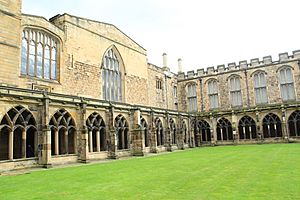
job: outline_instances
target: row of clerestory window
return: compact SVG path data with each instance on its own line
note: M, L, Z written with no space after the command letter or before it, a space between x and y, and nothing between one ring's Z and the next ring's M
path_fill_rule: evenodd
M295 100L295 93L293 77L292 71L290 67L285 67L279 71L279 79L281 95L282 100L285 101ZM264 104L268 103L268 99L266 79L266 72L261 71L253 75L254 86L255 100L256 104ZM242 96L240 80L240 76L234 76L229 79L229 88L231 104L233 107L238 106L242 106ZM217 80L212 79L208 83L208 93L209 103L210 109L219 108L219 93L218 84ZM197 103L196 88L196 84L189 84L187 87L187 95L188 111L197 111Z

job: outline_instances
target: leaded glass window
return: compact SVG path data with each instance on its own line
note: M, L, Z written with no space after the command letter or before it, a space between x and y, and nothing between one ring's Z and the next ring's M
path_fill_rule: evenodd
M192 112L197 111L197 103L196 88L196 84L189 84L187 87L187 95L188 107L188 111Z
M295 93L294 89L293 76L291 68L284 68L279 71L279 77L280 85L282 100L285 101L290 100L294 100L295 98Z
M119 102L122 101L122 75L120 66L120 62L117 57L117 56L113 50L114 49L109 49L104 56L103 61L102 82L103 99L106 100L111 101L115 101Z
M256 104L258 104L267 103L268 101L267 95L266 82L265 73L263 72L259 72L254 75L254 87L256 100Z
M50 34L40 30L31 29L25 28L22 33L22 39L21 62L21 74L39 78L44 79L53 80L57 80L57 61L59 57L58 53L59 43L55 37Z
M230 81L230 90L231 102L232 106L241 106L242 104L241 89L240 82L240 78L237 76L233 76L235 77L230 78L229 83Z
M210 107L211 109L216 108L218 108L219 104L218 106L218 85L216 80L212 80L208 82L208 92Z

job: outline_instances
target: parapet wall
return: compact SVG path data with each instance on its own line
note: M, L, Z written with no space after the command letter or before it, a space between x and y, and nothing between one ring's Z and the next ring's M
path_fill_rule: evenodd
M247 62L247 60L239 61L238 65L234 62L230 63L228 63L226 67L225 64L221 65L218 65L216 69L213 65L212 67L207 67L206 70L203 68L197 69L196 73L194 70L190 71L189 71L185 74L184 72L178 73L178 80L188 79L210 75L214 75L228 72L233 71L246 69L250 68L268 66L268 65L284 63L291 61L294 61L300 59L300 50L296 50L292 52L292 55L290 55L286 52L282 53L279 54L279 59L278 61L274 61L272 60L272 56L264 56L261 61L257 58L250 59L250 63Z

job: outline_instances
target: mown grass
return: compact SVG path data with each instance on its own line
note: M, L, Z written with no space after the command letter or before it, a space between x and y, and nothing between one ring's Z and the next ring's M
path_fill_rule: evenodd
M200 148L143 158L123 160L105 163L38 171L28 174L13 176L0 176L0 200L11 199L17 200L22 199L70 199L74 200L95 199L191 199L289 199L300 199L300 144L273 144L271 145L255 145L227 146Z

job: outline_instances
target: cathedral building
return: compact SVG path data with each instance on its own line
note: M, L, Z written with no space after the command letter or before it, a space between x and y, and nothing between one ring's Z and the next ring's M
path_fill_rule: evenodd
M243 61L194 71L182 72L181 59L178 59L178 73L171 72L167 62L167 54L163 54L163 66L157 66L147 62L147 50L113 25L67 14L59 14L48 20L41 16L21 14L21 0L0 0L0 156L0 171L39 166L44 167L75 162L89 162L108 158L113 159L125 156L142 156L146 154L204 146L256 143L300 142L300 112L299 108L300 92L300 51L294 51L292 55L281 53L277 62L269 56L251 59L250 63Z

